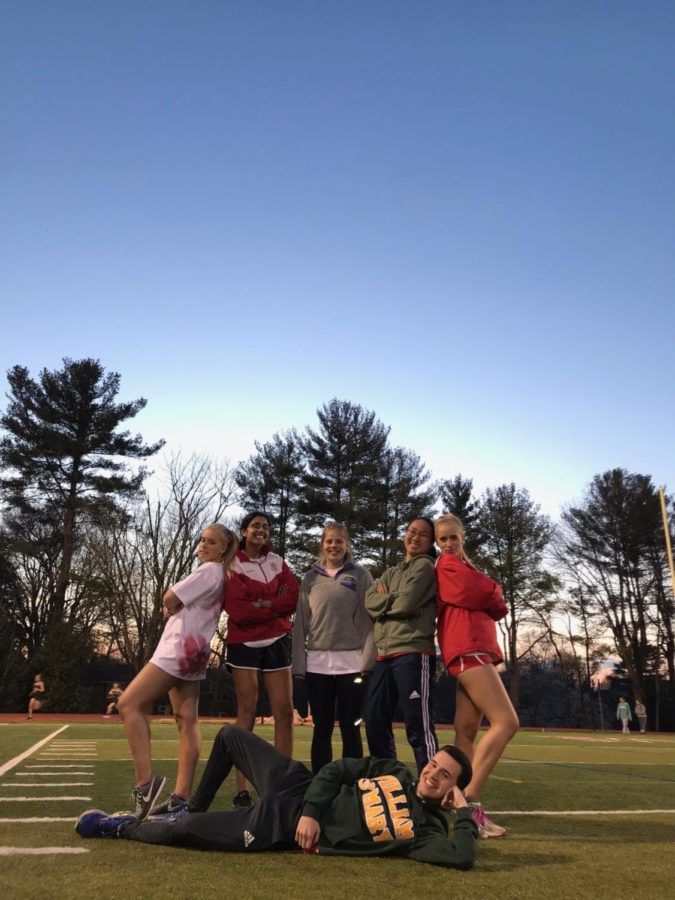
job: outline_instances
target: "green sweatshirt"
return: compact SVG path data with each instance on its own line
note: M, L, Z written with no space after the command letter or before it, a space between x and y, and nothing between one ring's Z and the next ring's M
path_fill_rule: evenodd
M436 574L434 564L429 555L422 555L385 570L382 576L366 593L366 609L375 623L375 644L378 658L399 654L419 652L435 654L434 638L436 622ZM381 583L386 587L388 593L378 593L377 586Z
M302 814L316 819L321 825L319 855L377 856L391 854L431 864L468 870L474 865L477 830L468 808L457 811L452 841L448 836L449 816L436 804L417 797L416 784L406 766L399 761L369 758L358 760L349 758L326 764L313 779L303 801Z

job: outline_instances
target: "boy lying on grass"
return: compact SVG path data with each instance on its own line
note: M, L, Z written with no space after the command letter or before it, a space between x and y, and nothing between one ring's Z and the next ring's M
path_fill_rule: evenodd
M286 758L261 738L235 725L226 725L218 732L200 783L187 808L141 821L128 813L110 815L95 809L80 815L75 830L83 837L105 837L200 849L242 852L291 850L297 845L308 854L360 856L395 855L427 863L466 870L473 867L477 829L461 789L471 780L471 765L464 753L449 745L438 750L415 782L406 766L398 761L369 758L338 760L325 765L314 778L302 763ZM254 785L260 799L253 807L224 812L206 812L233 765ZM456 813L451 839L449 835L450 812Z

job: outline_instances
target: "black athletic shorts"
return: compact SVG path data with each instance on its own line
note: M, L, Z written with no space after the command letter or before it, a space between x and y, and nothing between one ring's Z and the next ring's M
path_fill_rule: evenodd
M245 644L227 644L227 670L238 669L246 669L270 672L290 668L291 664L291 636L287 634L278 639L272 644L262 647L250 647Z

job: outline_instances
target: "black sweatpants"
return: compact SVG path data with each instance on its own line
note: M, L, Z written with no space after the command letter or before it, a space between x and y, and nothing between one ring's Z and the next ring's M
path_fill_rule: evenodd
M363 757L363 747L360 729L364 692L364 686L358 673L335 675L321 674L306 672L305 679L314 728L311 747L311 759L312 771L315 775L326 764L332 761L332 739L336 710L342 738L342 757L349 757L358 759Z
M199 811L187 813L174 821L158 819L132 823L121 830L120 837L149 843L227 851L254 851L292 849L295 845L294 839L303 797L313 777L303 764L287 758L258 736L236 725L226 725L218 732L202 778L189 806ZM260 799L252 808L220 812L207 812L212 800L234 765L255 787Z

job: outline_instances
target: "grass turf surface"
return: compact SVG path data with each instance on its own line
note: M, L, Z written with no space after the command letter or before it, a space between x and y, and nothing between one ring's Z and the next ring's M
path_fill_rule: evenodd
M180 895L207 897L218 893L238 898L367 898L419 898L456 892L463 900L524 897L579 898L619 892L628 897L673 897L675 830L675 734L622 737L615 733L556 733L522 732L512 741L492 777L483 799L496 821L510 829L507 838L480 842L475 870L464 873L396 859L324 858L299 854L222 854L149 846L123 841L83 841L73 832L74 819L82 809L96 807L112 811L128 807L132 777L126 741L119 723L72 724L40 749L0 776L0 818L14 821L0 821L0 870L3 897L19 900L31 898L144 898ZM64 726L37 721L0 726L0 767ZM167 775L169 787L175 770L177 743L174 724L152 724L155 767ZM87 850L76 855L4 855L10 847ZM296 726L294 757L308 761L311 729ZM213 808L229 808L235 782L230 775ZM205 760L218 725L203 724ZM402 731L397 734L400 756L410 764L413 758ZM61 764L63 777L37 774L39 765ZM65 818L69 821L20 823L15 819ZM49 788L44 784L58 781L94 783ZM440 743L451 742L452 732L439 730ZM48 800L57 796L79 796L91 800ZM260 736L271 738L271 727L258 727ZM76 747L77 742L93 742L93 751ZM671 810L639 815L638 810ZM61 759L51 755L59 746ZM19 803L17 797L36 797Z

